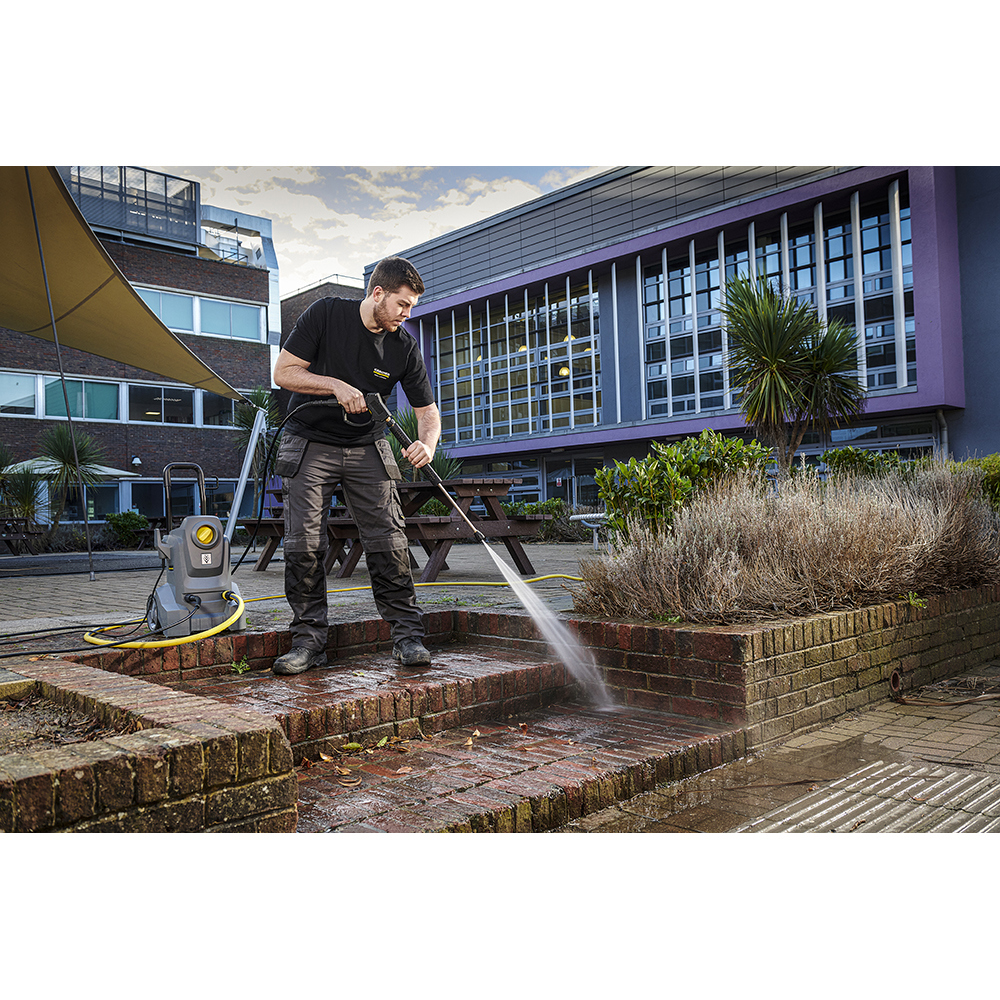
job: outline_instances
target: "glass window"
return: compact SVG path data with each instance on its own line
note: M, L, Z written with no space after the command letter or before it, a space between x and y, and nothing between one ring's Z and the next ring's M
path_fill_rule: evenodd
M170 387L163 388L163 423L194 424L193 399L193 390Z
M20 414L35 415L35 379L32 375L0 373L0 413L7 414Z
M251 340L258 340L261 308L257 306L251 306L204 298L201 301L201 332L218 335Z
M234 400L205 391L203 395L203 423L208 426L234 426Z
M766 279L770 285L778 290L781 286L782 269L781 256L781 241L779 233L771 233L758 236L756 250L756 264L758 276Z
M193 331L193 298L188 296L145 289L135 289L149 307L161 320L167 328L189 331Z
M168 328L193 331L193 302L192 297L166 293L161 293L161 320Z
M201 299L201 332L230 336L230 303L208 299Z
M45 416L67 416L66 401L68 396L70 414L75 418L83 418L83 400L82 381L66 379L64 394L62 382L58 379L49 378L45 382L44 392L45 396Z
M118 513L119 486L115 483L107 485L91 485L85 486L84 494L87 504L87 521L104 521L109 513ZM84 521L83 510L79 499L80 495L77 488L71 487L68 491L63 516L63 521Z
M91 419L100 419L117 420L119 415L119 393L117 384L84 382L84 401L85 415Z
M66 407L66 397L68 396L71 416L75 418L117 420L119 416L118 403L118 383L86 382L82 380L66 379L66 394L64 395L61 381L55 377L45 381L45 416L67 416Z
M254 340L259 339L259 326L260 308L237 304L232 304L231 309L232 334L235 338Z
M129 421L189 424L194 424L193 401L193 390L172 386L168 387L136 385L129 385Z

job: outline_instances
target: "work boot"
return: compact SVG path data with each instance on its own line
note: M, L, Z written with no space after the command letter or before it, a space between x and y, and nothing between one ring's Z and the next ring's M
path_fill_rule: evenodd
M419 639L408 637L395 641L392 652L394 657L403 667L429 666L431 662L431 655Z
M293 647L290 651L275 659L272 666L272 673L279 675L294 675L299 674L315 666L325 666L328 662L326 652L318 652L302 647Z

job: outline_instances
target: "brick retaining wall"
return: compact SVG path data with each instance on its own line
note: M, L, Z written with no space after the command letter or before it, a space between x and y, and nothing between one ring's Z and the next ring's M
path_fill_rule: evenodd
M786 739L795 731L806 730L890 697L890 688L902 692L1000 659L1000 586L988 587L928 597L923 608L901 601L855 610L758 625L688 628L632 623L611 623L586 619L571 621L570 626L591 650L617 700L626 704L745 727L748 746L761 747ZM495 614L456 610L456 634L486 639L507 634Z
M764 746L889 697L891 679L900 692L976 667L1000 656L1000 586L928 597L924 608L903 601L783 622L721 627L685 627L579 619L568 622L585 646L591 648L613 694L621 703L744 727L749 746ZM224 636L162 650L108 651L81 657L82 661L109 670L167 682L225 673L245 656L251 670L268 670L274 657L291 647L288 632ZM461 609L425 615L428 646L448 642L498 643L544 656L547 648L529 615ZM378 619L331 626L328 650L331 659L390 649L389 625Z
M297 820L297 782L289 744L277 721L143 681L60 660L18 661L13 669L36 682L36 691L48 700L86 712L110 727L122 724L131 732L101 740L74 743L56 749L0 756L0 831L161 832L200 831L294 832Z

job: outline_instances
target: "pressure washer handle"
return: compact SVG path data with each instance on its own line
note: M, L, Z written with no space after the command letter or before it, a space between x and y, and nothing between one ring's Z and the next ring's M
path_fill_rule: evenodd
M392 416L379 394L370 392L366 397L366 404L375 419L383 421L393 435L400 443L404 449L408 448L413 442ZM429 464L420 469L429 479L437 485L443 487L443 481L438 474Z
M391 432L405 449L409 447L413 442L405 432L393 418L379 393L368 393L366 397L366 404L369 411L375 419L383 421ZM454 499L448 492L440 475L429 465L425 465L420 469L434 484L438 486L442 494L470 528L477 540L486 543L486 538L476 527Z

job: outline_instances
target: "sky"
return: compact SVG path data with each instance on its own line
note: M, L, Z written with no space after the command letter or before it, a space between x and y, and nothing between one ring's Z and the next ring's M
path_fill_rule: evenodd
M475 222L607 169L599 166L175 166L135 164L201 182L201 203L262 216L272 221L272 236L279 265L280 297L334 274L362 279L365 266L389 254L401 252L433 238Z

